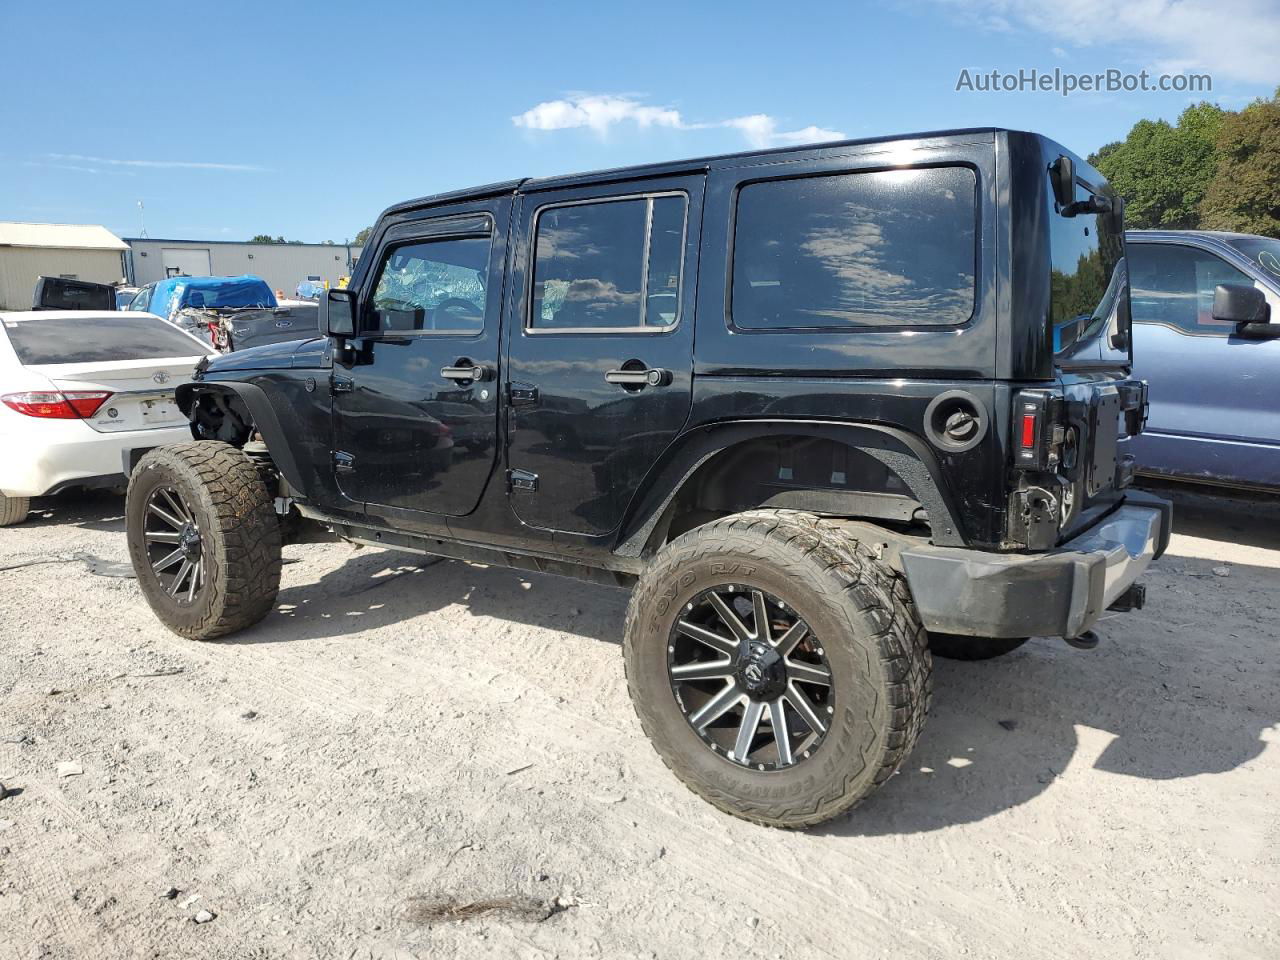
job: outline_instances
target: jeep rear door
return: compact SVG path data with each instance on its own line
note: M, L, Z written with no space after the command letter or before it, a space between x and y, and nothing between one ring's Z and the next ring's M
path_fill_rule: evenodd
M431 522L428 515L463 516L476 508L494 467L497 449L499 322L510 199L506 196L421 212L382 230L368 275L359 292L357 335L335 356L333 372L334 475L341 492L364 509L406 526Z
M529 191L520 198L518 255L508 320L509 485L512 508L521 521L536 528L598 536L616 529L643 478L683 427L690 410L694 298L704 175L698 174Z

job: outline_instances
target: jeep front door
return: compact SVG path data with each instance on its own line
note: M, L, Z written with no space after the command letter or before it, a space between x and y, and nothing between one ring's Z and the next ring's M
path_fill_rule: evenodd
M513 510L522 521L537 528L600 536L616 529L644 477L681 429L690 410L694 296L703 177L699 175L524 194L520 206L520 266L510 313L508 358L510 435L508 481Z
M336 354L332 380L335 480L344 494L367 511L412 525L414 513L462 516L476 507L496 461L498 396L499 316L509 198L431 212L430 219L413 219L390 226L379 239L375 262L359 295L357 336Z

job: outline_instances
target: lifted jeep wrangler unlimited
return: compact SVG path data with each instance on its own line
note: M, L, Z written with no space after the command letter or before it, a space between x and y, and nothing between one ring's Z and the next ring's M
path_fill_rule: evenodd
M327 532L350 541L632 586L623 660L641 724L665 762L692 790L732 815L783 828L816 824L845 812L896 771L917 740L931 700L931 653L977 660L1010 651L1034 633L1091 644L1090 627L1104 610L1141 604L1140 574L1168 542L1170 506L1128 489L1133 471L1123 440L1143 428L1147 387L1133 380L1122 205L1094 168L1034 133L980 129L786 149L494 185L401 203L382 214L349 289L327 291L317 339L265 346L212 359L176 394L196 441L150 452L133 473L127 508L130 553L142 588L159 618L178 635L205 641L253 625L270 611L278 589L281 540Z

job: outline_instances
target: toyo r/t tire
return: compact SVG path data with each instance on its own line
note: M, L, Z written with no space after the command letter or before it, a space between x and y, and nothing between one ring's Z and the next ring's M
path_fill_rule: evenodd
M144 456L131 476L126 503L126 524L130 557L142 592L156 615L169 630L188 639L209 640L241 630L259 621L272 609L278 591L281 565L281 536L271 497L254 461L240 450L222 442L199 441L157 448Z
M640 578L628 607L624 651L629 690L642 726L665 763L694 792L727 813L764 825L793 828L815 825L844 814L892 776L916 744L931 699L932 663L926 639L905 583L870 550L844 533L838 524L796 511L753 510L724 518L688 532L661 549Z

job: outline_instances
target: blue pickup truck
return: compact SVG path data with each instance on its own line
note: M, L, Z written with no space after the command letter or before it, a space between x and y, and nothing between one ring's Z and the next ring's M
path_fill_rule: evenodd
M1126 239L1131 288L1134 377L1148 381L1150 410L1146 430L1129 441L1140 472L1154 476L1236 487L1280 490L1280 294L1280 240L1252 235L1203 231L1128 231Z
M128 305L127 310L149 312L175 323L202 339L206 339L223 352L271 343L305 338L316 334L317 308L313 303L282 307L266 282L255 276L246 275L234 277L203 277L177 276L149 284L142 288Z

